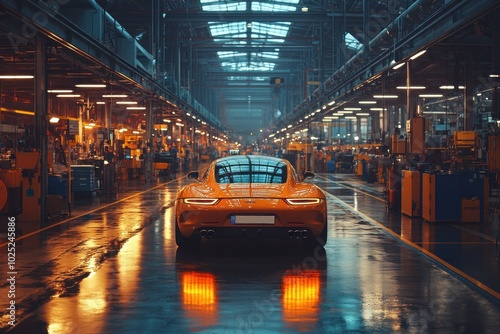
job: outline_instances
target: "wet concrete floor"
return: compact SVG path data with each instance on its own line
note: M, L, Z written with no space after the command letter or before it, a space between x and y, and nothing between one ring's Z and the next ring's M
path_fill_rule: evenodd
M494 240L495 223L478 225L430 224L386 210L381 184L369 185L347 175L318 174L313 180L328 193L329 239L324 249L307 250L295 240L275 242L205 240L199 251L181 252L175 246L173 201L179 188L191 181L181 176L176 180L152 185L130 184L127 192L116 196L75 200L72 216L38 233L39 226L18 222L17 227L15 270L15 298L7 298L11 288L6 259L0 272L0 306L1 310L0 331L12 333L382 333L497 333L500 326L500 275ZM15 327L8 325L12 318L7 311L10 299L15 301ZM0 249L4 255L8 251L4 242Z

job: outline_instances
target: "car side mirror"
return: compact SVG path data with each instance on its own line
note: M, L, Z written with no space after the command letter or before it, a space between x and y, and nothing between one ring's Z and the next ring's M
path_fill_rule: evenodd
M190 179L194 179L199 180L199 172L197 171L191 171L193 172L189 172L187 176Z
M303 180L307 179L311 179L315 177L315 174L313 172L309 171L305 171L303 174Z

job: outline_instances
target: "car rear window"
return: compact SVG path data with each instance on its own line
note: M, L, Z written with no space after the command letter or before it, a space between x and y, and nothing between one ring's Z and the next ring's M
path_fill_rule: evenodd
M285 183L287 179L287 165L282 161L276 160L239 158L237 159L226 159L216 164L215 169L215 178L218 183Z

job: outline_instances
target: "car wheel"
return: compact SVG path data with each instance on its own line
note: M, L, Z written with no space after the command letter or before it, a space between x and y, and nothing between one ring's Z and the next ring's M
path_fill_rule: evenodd
M193 248L197 247L200 243L200 239L195 236L188 238L183 235L180 231L178 226L176 222L175 227L175 238L177 246L181 248Z
M328 226L326 221L325 225L323 230L319 236L314 238L308 238L303 241L306 243L307 248L314 248L318 246L322 247L326 245L328 234Z

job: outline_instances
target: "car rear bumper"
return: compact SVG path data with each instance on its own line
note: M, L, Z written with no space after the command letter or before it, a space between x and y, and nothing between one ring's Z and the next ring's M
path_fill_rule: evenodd
M210 239L272 239L276 240L299 239L313 239L315 237L310 229L302 227L293 228L283 227L206 227L196 229L191 236Z

